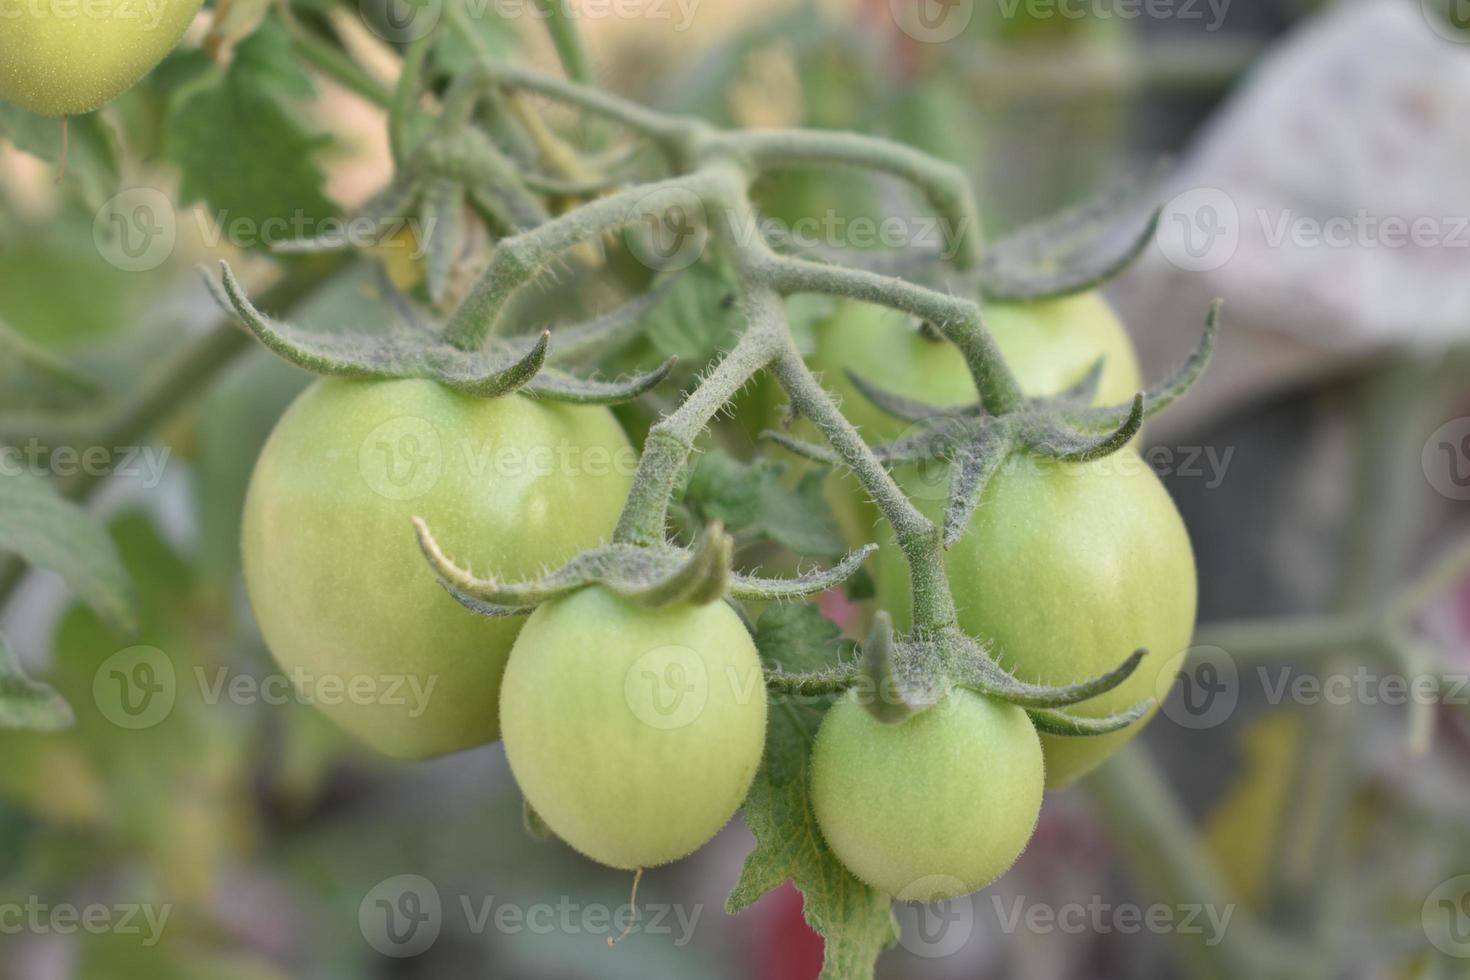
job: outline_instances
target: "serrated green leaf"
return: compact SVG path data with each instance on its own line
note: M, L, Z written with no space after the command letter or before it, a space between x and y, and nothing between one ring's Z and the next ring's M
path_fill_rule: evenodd
M758 841L727 901L727 910L735 915L790 878L803 895L805 920L826 940L822 980L860 980L873 977L877 956L898 940L897 926L888 897L865 885L842 866L823 840L810 804L809 769L811 745L830 700L773 700L765 759L744 806L744 820ZM757 626L757 644L766 663L791 671L810 671L832 666L843 657L845 646L838 629L811 605L795 604L769 608Z
M0 321L0 412L27 412L69 410L82 407L95 400L100 393L98 385L61 362L57 357L39 347Z
M314 156L330 139L308 132L289 104L312 94L312 81L292 54L282 27L270 20L237 48L235 59L227 72L210 74L178 92L168 123L170 138L164 153L181 168L180 204L203 200L222 227L247 229L249 238L236 244L261 248L297 237L308 237L334 210L323 190L325 177Z
M0 728L48 732L63 730L74 724L75 717L67 701L50 686L33 681L26 676L17 659L4 640L0 636Z
M685 503L704 525L717 519L733 533L758 536L772 541L803 557L838 558L848 551L823 494L823 473L811 472L794 489L786 486L781 465L764 460L748 465L718 450L703 454L696 463L685 491Z
M120 148L115 134L99 115L93 114L66 119L66 180L77 184L85 202L94 210L117 192L120 180ZM0 140L8 140L22 151L59 166L63 148L63 124L61 120L34 115L14 106L0 103Z
M70 588L114 628L129 632L136 627L136 596L113 542L100 521L83 508L60 497L44 479L23 470L13 453L8 456L0 449L0 553L14 554L31 564L58 572Z

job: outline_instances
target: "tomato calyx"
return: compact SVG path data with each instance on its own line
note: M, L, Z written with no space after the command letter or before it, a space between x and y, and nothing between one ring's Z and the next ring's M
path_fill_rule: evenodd
M442 586L467 609L488 616L521 616L548 602L589 586L601 586L618 595L655 609L686 603L702 606L728 597L739 600L776 600L800 598L834 588L855 573L877 547L870 545L849 554L832 567L791 578L773 579L734 573L734 538L716 521L707 526L688 549L671 543L650 547L616 543L587 551L560 568L532 581L510 582L479 576L447 557L426 522L415 517L414 526L425 557L438 574Z
M372 341L359 334L343 336L301 330L266 316L253 305L227 263L221 263L221 281L204 278L220 307L233 314L268 349L294 365L322 376L377 379L416 378L432 380L451 390L474 397L491 398L517 392L577 404L615 404L638 398L664 381L677 363L673 357L652 371L611 381L581 378L556 364L581 359L590 351L636 327L649 310L663 298L663 291L653 291L609 314L559 332L556 352L552 351L550 332L513 338L492 338L483 350L466 351L447 342L433 321L385 283L383 289L394 302L401 328L395 333Z
M908 433L872 450L886 466L942 464L942 475L949 480L949 497L943 528L945 548L953 547L962 537L991 477L1015 452L1070 463L1083 463L1108 456L1124 448L1139 432L1144 422L1174 402L1198 380L1212 355L1218 331L1220 304L1217 300L1210 309L1199 345L1176 373L1148 392L1138 394L1128 406L1089 407L1101 375L1101 361L1069 391L1052 398L1028 398L1014 411L990 415L981 404L936 406L890 392L849 371L849 377L858 390L881 410L911 425ZM783 432L766 431L763 437L807 458L833 466L842 466L842 459L829 447L816 445Z

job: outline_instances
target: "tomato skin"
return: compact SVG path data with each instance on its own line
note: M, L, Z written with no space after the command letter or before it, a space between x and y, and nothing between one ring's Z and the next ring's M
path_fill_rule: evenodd
M1022 709L958 688L938 705L899 724L880 723L852 694L836 703L823 720L812 753L812 802L824 839L854 875L881 891L905 901L932 901L967 894L988 884L1009 869L1034 833L1043 796L1043 754L1036 730Z
M92 112L127 90L152 71L176 45L199 10L203 0L155 0L143 13L120 1L94 9L73 7L70 16L57 13L53 4L26 4L18 6L16 15L4 19L4 30L0 32L0 100L44 116L66 116Z
M1092 718L1115 713L1168 692L1160 674L1174 678L1193 635L1197 598L1196 568L1187 530L1163 484L1138 455L1125 451L1089 464L1067 464L1020 455L1012 456L990 481L966 533L945 556L962 630L987 644L998 662L1023 680L1055 685L1077 683L1116 668L1136 648L1150 651L1135 673L1116 689L1066 710ZM1043 736L1049 788L1064 787L1094 767L1142 729L1147 717L1119 733L1085 737ZM877 562L878 603L906 628L912 615L909 573L898 548L882 547ZM932 520L941 518L945 502L921 497L915 502Z
M817 328L817 349L811 360L825 387L839 398L843 412L871 445L894 440L906 433L912 426L874 406L848 378L848 370L890 392L941 406L972 404L979 398L961 352L947 341L927 338L915 329L911 317L871 304L843 302L829 320ZM1126 404L1141 388L1141 370L1127 331L1099 293L1091 292L1066 298L1026 304L986 304L985 324L1027 395L1057 395L1084 377L1098 357L1106 358L1095 404ZM827 498L848 541L856 546L873 540L879 513L853 474L843 470L827 483ZM947 493L948 477L931 472L929 495ZM798 434L820 443L822 437L806 422Z
M468 612L443 590L418 548L409 519L422 516L450 556L507 579L536 575L610 538L629 490L636 456L607 410L534 401L515 395L489 400L468 398L422 380L366 381L324 380L307 389L284 415L263 450L247 493L242 538L245 583L263 636L283 670L339 685L395 678L365 696L319 696L312 701L343 728L387 755L418 760L491 742L499 736L498 693L506 659L525 617L487 618Z
M661 865L686 856L711 839L741 807L764 752L767 712L764 678L755 645L737 613L724 603L654 609L644 607L594 586L542 606L531 617L512 651L500 697L506 755L526 800L556 834L580 852L605 865L628 870Z

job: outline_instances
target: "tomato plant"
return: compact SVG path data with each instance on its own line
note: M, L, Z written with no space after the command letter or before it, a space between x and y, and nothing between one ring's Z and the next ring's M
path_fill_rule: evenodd
M201 0L162 0L143 6L122 3L68 6L56 4L23 4L5 16L5 30L0 33L0 99L44 116L65 116L93 112L138 82L171 51L201 7Z
M756 648L739 615L722 603L650 609L595 586L542 606L531 617L513 649L500 697L506 752L516 779L530 804L553 831L588 857L614 867L631 869L661 865L687 855L711 839L737 812L753 779L764 748L767 710L764 681Z
M1011 457L991 481L963 537L945 556L963 630L989 644L998 662L1017 675L1050 684L1066 684L1104 673L1138 647L1150 651L1142 666L1126 681L1105 694L1071 708L1077 714L1107 715L1165 694L1177 671L1193 635L1197 593L1193 553L1185 526L1162 483L1141 458L1126 452L1087 464L1064 463L1018 455ZM1089 738L1044 735L1048 786L1063 787L1091 769L1142 728L1146 718L1121 731ZM877 574L880 605L906 623L911 609L910 576L896 547L880 549ZM937 516L942 501L919 498L919 508Z
M248 592L264 638L283 669L316 690L301 690L348 731L390 756L421 759L493 741L500 734L496 708L504 665L524 617L483 618L464 610L425 573L409 521L414 515L432 521L452 547L489 557L508 574L532 574L609 537L630 484L631 447L606 409L548 404L513 395L484 401L452 393L429 381L405 380L374 382L327 380L308 389L282 418L258 460L246 501L242 554Z
M829 709L817 737L812 754L812 803L825 840L853 873L877 889L904 901L933 901L969 893L993 881L1012 865L1035 830L1043 794L1043 757L1036 730L1022 709L958 688L937 706L898 724L880 723L852 694Z

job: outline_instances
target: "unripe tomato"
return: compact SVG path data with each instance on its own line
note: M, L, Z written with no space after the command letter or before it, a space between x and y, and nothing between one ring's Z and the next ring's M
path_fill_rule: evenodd
M938 705L898 724L883 724L851 694L831 707L819 730L812 754L812 803L824 839L847 868L872 887L904 901L933 901L963 895L985 886L1009 869L1029 841L1037 823L1043 795L1043 756L1036 730L1022 709L958 688Z
M542 606L531 617L513 649L500 696L506 752L514 775L528 802L556 834L586 856L610 866L629 870L668 863L691 853L714 836L741 807L763 755L767 713L764 678L755 646L740 617L724 603L656 609L644 607L594 586Z
M506 658L526 618L488 618L469 613L441 588L417 546L410 517L423 517L449 555L506 580L537 575L610 538L630 488L637 457L607 409L534 401L518 395L489 399L468 398L422 380L364 381L325 380L305 391L276 426L257 463L245 505L242 540L245 581L260 628L273 654L306 699L359 738L394 758L426 758L490 742L499 736L498 695Z
M874 305L844 301L830 319L818 327L813 367L821 372L822 384L839 397L843 412L871 445L894 440L908 431L909 425L871 403L848 378L849 370L885 390L942 407L975 403L978 395L961 352L946 340L925 338L908 316ZM1141 388L1141 370L1125 327L1098 293L1092 292L1062 299L1026 304L987 304L984 322L1025 393L1035 396L1057 395L1080 380L1100 356L1105 359L1095 404L1126 404ZM878 514L854 475L844 470L828 483L827 497L848 540L855 545L871 541ZM805 423L800 434L820 442L821 436ZM942 495L944 486L929 489Z
M34 0L0 11L0 99L44 116L76 115L94 111L140 81L175 47L201 6L201 0L156 0L146 3L129 0L102 0L92 3L67 3L60 0Z
M1168 690L1160 675L1175 677L1194 630L1197 594L1195 562L1187 531L1166 489L1145 462L1131 451L1086 464L1069 464L1015 455L993 476L963 537L945 556L962 630L989 645L996 660L1020 679L1051 685L1067 685L1098 676L1118 666L1135 649L1146 648L1150 653L1132 676L1116 689L1066 710L1091 717L1113 714ZM1145 718L1119 733L1084 737L1043 735L1049 787L1063 787L1101 762L1142 727ZM905 628L911 619L910 576L897 545L880 549L877 566L878 602ZM941 519L945 501L920 494L915 503L933 520Z

